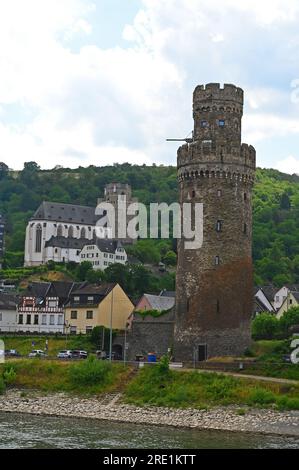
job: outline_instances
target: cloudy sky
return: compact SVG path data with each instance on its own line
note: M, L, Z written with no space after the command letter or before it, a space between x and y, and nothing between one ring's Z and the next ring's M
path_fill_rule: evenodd
M0 0L0 159L15 169L21 169L25 161L36 161L44 168L52 168L56 165L72 167L110 164L116 162L176 164L176 144L164 142L167 137L186 137L192 129L192 91L197 84L209 82L234 83L244 88L246 95L245 115L243 121L243 141L256 146L259 166L276 168L290 173L299 172L299 0L25 0Z

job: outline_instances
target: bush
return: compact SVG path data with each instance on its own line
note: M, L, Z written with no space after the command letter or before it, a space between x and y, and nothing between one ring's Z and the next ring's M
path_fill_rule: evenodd
M3 379L0 375L0 395L4 393L5 391L5 384Z
M252 323L252 335L253 339L257 340L264 339L272 339L276 336L279 331L279 321L276 317L271 315L267 313L262 313L255 318Z
M6 385L10 385L14 383L15 383L16 379L16 372L14 368L12 367L8 367L10 368L5 369L3 373L3 379Z
M248 403L254 405L263 405L261 406L268 405L276 402L276 397L274 393L268 390L261 388L257 388L252 391L251 391L249 396L248 399Z
M111 380L112 367L110 363L105 361L100 361L93 357L91 357L86 360L70 367L69 372L69 376L71 384L76 388L87 386L100 385L104 385L108 384Z

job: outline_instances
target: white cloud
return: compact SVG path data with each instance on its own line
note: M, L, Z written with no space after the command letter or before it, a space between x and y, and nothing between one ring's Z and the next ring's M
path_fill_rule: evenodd
M10 0L1 6L0 29L0 158L19 169L24 161L35 160L45 167L53 167L57 164L72 166L109 163L113 161L148 162L175 162L175 148L164 143L167 137L184 137L192 129L192 92L195 85L208 81L233 82L243 87L246 92L247 113L244 118L244 140L254 144L266 139L299 134L299 120L291 100L291 79L295 78L298 36L299 5L297 0L275 0L271 2L256 0L225 0L212 0L208 3L200 0L143 0L143 5L131 25L124 25L123 36L128 42L128 48L115 47L105 50L93 42L92 32L98 27L93 22L93 12L100 0ZM28 110L29 119L25 122L7 120L6 113L7 105ZM84 36L84 45L71 46Z
M275 165L275 169L285 173L295 174L293 173L299 174L299 159L291 155L286 158L280 161Z

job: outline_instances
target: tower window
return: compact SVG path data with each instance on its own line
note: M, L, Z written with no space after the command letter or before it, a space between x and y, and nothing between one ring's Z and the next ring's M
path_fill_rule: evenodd
M221 127L225 127L225 120L221 119L222 120L218 120L218 126Z
M222 197L222 190L218 190L217 193L218 197Z
M195 198L196 196L196 192L194 189L192 192L192 198Z
M243 233L246 234L247 234L247 224L244 224L243 229Z
M209 127L209 125L208 121L204 120L203 119L200 123L201 128L205 128Z
M220 302L221 301L217 300L217 306L216 307L218 315L220 312Z
M222 221L218 220L216 226L216 230L218 233L222 232Z
M220 258L221 257L217 256L215 258L215 266L219 266L220 264Z
M187 312L189 312L190 308L190 299L187 299L187 307L186 305L187 309Z
M247 193L244 193L244 201L247 201Z

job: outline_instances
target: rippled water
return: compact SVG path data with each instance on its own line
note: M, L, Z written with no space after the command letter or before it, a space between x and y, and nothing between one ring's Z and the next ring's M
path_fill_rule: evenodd
M128 448L177 449L191 449L257 448L299 448L299 438L288 438L224 432L189 430L179 429L160 426L149 426L70 418L44 417L20 414L12 414L0 413L0 449L25 448L77 448L100 449Z

